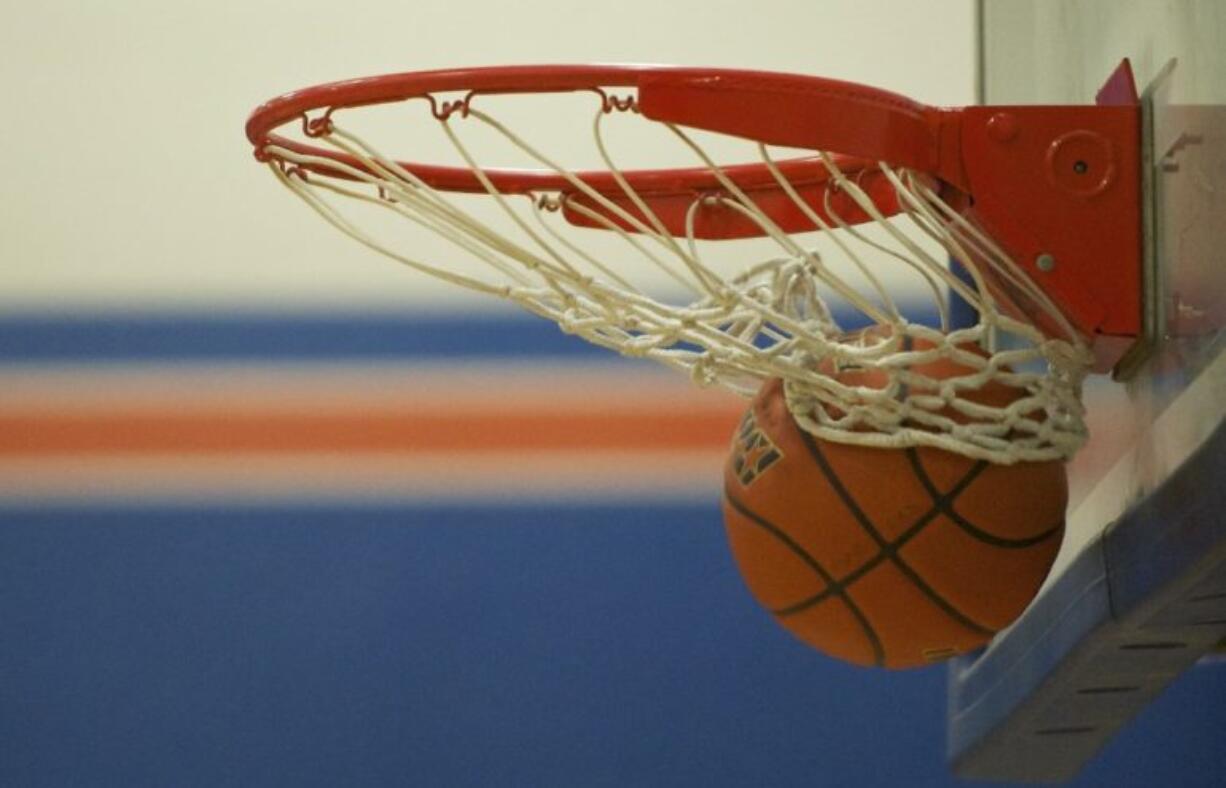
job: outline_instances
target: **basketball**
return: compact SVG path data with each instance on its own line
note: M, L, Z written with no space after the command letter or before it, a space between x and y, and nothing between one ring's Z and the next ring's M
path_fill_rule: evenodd
M741 422L725 469L723 511L732 553L751 594L794 636L826 654L859 665L902 669L929 664L979 647L1016 618L1028 604L1051 568L1063 535L1068 482L1061 461L993 464L932 447L885 449L825 441L799 429L788 410L781 382L773 379L764 384ZM984 404L1005 405L1014 392L996 384L972 395ZM946 360L917 369L937 379L955 374ZM859 375L856 385L875 385L855 371L837 376Z

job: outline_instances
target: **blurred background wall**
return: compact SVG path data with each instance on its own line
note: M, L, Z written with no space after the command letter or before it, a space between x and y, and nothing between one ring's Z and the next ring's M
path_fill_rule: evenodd
M435 287L352 243L318 221L253 162L241 125L254 105L282 91L345 77L452 66L544 62L654 62L799 71L878 85L934 105L974 101L974 24L970 0L931 2L541 2L76 2L8 4L0 32L4 166L0 181L0 785L749 785L944 784L942 669L888 675L837 665L793 641L749 601L726 551L718 509L720 463L743 403L642 364L606 357L542 323ZM1199 783L1224 766L1202 678L1193 674L1115 743L1085 784Z

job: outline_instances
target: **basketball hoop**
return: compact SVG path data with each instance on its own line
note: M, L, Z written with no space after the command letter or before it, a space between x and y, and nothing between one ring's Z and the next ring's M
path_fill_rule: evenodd
M1090 366L1113 363L1106 337L1134 337L1139 329L1139 236L1130 235L1128 217L1137 211L1135 116L1124 107L933 108L881 90L812 77L730 70L629 66L534 66L409 73L329 84L281 96L255 110L246 134L275 177L338 229L392 259L452 285L506 299L598 345L681 369L698 382L752 395L766 379L783 379L789 409L804 430L830 441L882 447L932 446L997 463L1065 459L1085 441L1079 386ZM513 129L489 110L490 96L590 94L587 117L598 167L573 169L531 143L532 129ZM460 164L451 166L392 156L349 123L375 106L402 104L409 122L444 137ZM606 142L605 125L614 114L657 125L678 145L677 167L622 167ZM354 208L376 208L440 237L482 266L478 275L382 240L355 218ZM932 294L940 326L909 322L870 255L910 273ZM480 159L464 138L475 127L502 140L533 164L530 168L502 168ZM728 269L709 262L703 244L752 238L773 244L773 251ZM676 304L631 279L626 254L689 292ZM698 138L710 133L752 141L753 160L724 161ZM963 298L979 315L972 327L950 326L943 291ZM593 255L586 242L594 234L623 240L617 259ZM974 393L991 384L1016 392L1006 404L986 402ZM945 360L963 373L937 379L919 371ZM458 198L475 195L498 209L480 217ZM969 282L948 271L949 257L965 266ZM857 331L840 319L849 308L861 316ZM808 239L816 235L834 244L819 252ZM406 125L394 139L413 140Z

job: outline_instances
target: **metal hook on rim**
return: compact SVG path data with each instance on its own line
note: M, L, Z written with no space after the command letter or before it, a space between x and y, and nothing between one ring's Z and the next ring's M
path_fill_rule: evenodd
M603 113L608 114L614 111L630 111L636 113L640 112L638 105L637 97L633 95L619 96L610 94L600 87L593 87L589 89L601 98L601 109Z
M301 117L303 133L310 138L318 138L326 136L332 133L333 127L331 117L336 108L334 107L328 107L322 115L316 118L312 118L304 112Z
M461 119L468 117L472 99L477 95L477 91L469 90L462 99L448 101L436 99L433 94L427 93L423 96L430 104L432 115L438 120L444 122L448 121L452 115L459 111Z

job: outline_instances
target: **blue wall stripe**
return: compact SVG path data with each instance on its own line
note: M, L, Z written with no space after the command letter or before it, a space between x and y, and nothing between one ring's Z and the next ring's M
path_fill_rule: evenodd
M107 361L185 361L267 359L304 360L338 358L346 359L488 357L505 357L524 353L564 357L595 355L600 351L543 319L492 317L408 317L345 315L226 315L101 316L77 315L0 318L0 362Z
M609 352L566 334L550 322L530 315L420 316L342 314L206 314L181 313L156 315L88 314L35 314L0 316L0 363L209 361L214 360L366 360L397 359L512 358L518 356L576 358L609 356ZM931 308L912 310L911 319L931 323L936 314ZM848 314L840 321L850 329L864 325L864 319Z

